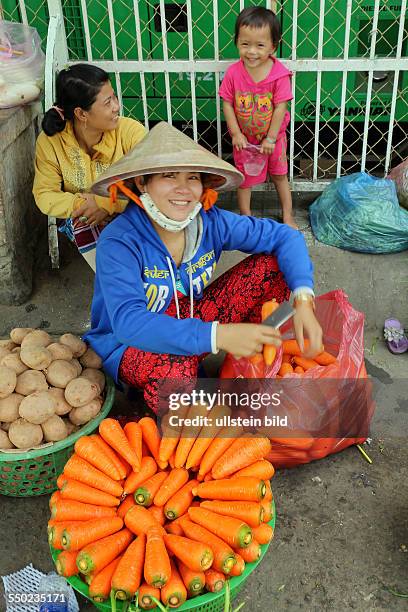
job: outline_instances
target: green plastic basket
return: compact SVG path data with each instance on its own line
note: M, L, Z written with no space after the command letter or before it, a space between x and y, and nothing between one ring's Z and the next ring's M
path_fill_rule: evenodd
M176 610L184 611L209 612L223 612L225 603L225 588L217 593L208 593L188 600ZM261 545L261 556L257 561L247 564L242 575L235 577L229 579L231 594L231 599L235 598L240 592L249 576L256 568L264 556L270 544ZM86 598L90 600L88 587L77 575L66 579L72 587ZM92 602L96 609L105 612L111 612L110 600L103 603L98 603ZM273 500L273 515L271 521L268 523L274 530L276 513L275 510L275 503ZM51 552L55 564L59 552L51 547ZM117 600L117 611L122 612L123 608L123 603ZM157 610L158 608L152 609Z
M113 405L115 390L113 381L107 377L105 401L99 414L79 430L63 440L43 449L37 449L19 453L0 453L0 494L5 496L26 497L50 494L57 488L56 482L58 475L62 472L66 462L73 452L76 440L93 432L110 411Z

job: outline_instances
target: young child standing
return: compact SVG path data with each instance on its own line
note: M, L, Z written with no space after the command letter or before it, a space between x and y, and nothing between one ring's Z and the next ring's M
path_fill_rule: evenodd
M250 7L243 10L237 18L235 29L235 42L241 59L229 67L222 82L219 93L223 101L223 110L232 139L235 166L244 174L245 179L238 189L238 202L241 215L251 215L251 186L265 182L269 174L278 194L283 214L283 222L297 229L292 213L292 199L287 174L288 170L286 152L287 145L286 130L290 117L286 103L293 98L291 87L290 72L273 55L281 39L281 31L280 24L276 16L271 10L261 7ZM260 145L260 152L268 156L263 169L257 176L252 176L245 172L243 150L250 144Z

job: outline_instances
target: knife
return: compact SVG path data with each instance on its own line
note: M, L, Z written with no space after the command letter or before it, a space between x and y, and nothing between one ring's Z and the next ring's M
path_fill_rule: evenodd
M290 319L295 313L295 310L289 302L284 300L276 310L261 323L263 325L267 325L273 327L277 329Z

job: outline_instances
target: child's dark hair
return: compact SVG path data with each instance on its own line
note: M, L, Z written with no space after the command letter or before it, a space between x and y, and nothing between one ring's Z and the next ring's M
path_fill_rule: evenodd
M60 112L54 108L49 109L45 114L42 123L42 127L44 131L48 136L52 136L65 128L66 120L72 120L74 116L74 111L78 106L84 110L89 110L94 102L101 88L109 79L109 75L103 70L93 65L80 63L73 65L66 69L60 71L56 79L56 99L55 104L60 110Z
M281 27L278 19L274 12L263 7L249 7L242 10L238 17L235 26L235 36L234 41L236 45L241 27L247 27L259 29L269 25L272 43L276 47L279 43L281 39Z

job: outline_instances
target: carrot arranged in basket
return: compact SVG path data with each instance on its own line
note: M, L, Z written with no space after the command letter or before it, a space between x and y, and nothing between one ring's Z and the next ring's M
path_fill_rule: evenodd
M238 554L243 558L246 563L250 563L256 561L260 558L261 554L261 548L259 544L254 538L249 545L249 546L245 548L241 548L237 549Z
M139 458L135 450L131 446L127 438L123 429L117 420L111 418L107 418L102 420L99 426L99 433L104 440L108 444L122 457L130 464L135 471L140 470L140 463Z
M187 513L172 521L165 524L164 527L167 533L168 533L181 536L185 535L183 530L181 526L180 519L181 519L186 516L188 516L188 514Z
M272 365L272 364L275 359L277 351L276 346L272 344L265 344L263 348L263 357L266 365L268 366ZM279 303L274 300L266 302L262 305L261 316L262 322L268 317L279 307Z
M159 460L165 463L169 461L178 444L182 429L182 425L177 424L182 422L182 418L186 417L189 407L187 406L179 406L176 413L178 418L176 425L170 425L170 419L173 415L173 411L170 410L161 420L160 426L162 434L159 447Z
M153 502L156 506L162 506L185 485L189 478L189 472L184 468L173 468L170 472L160 486L154 497Z
M298 366L300 366L306 371L315 367L319 366L319 365L316 360L306 358L301 356L294 356L294 363Z
M132 471L127 477L123 489L125 494L127 495L135 492L138 487L157 472L157 466L156 462L152 457L148 456L143 456L141 462L141 467L139 472Z
M224 516L228 516L243 520L251 527L258 527L262 522L264 511L262 505L256 502L240 501L210 501L205 501L201 502L200 507L210 510Z
M273 497L273 495L270 481L268 480L269 481L265 481L266 489L265 496L263 500L264 501L272 501Z
M59 550L63 549L61 538L64 530L65 529L73 525L83 524L87 521L63 521L61 522L55 522L55 524L49 527L48 538L49 543L54 549Z
M148 610L156 608L156 604L153 598L160 601L160 589L149 585L144 581L140 586L138 592L138 603L139 607L143 610Z
M212 469L212 476L216 479L222 479L227 477L237 471L250 465L256 461L265 457L271 449L271 444L268 438L264 437L253 437L238 438L215 463Z
M56 503L61 497L60 490L56 491L50 496L49 505L51 512L53 507Z
M99 572L93 576L89 584L89 595L94 602L100 603L108 598L111 590L111 582L113 575L122 556L119 556L111 562Z
M166 521L166 518L164 514L164 508L163 506L159 506L151 505L147 510L155 519L162 527Z
M287 374L292 374L294 370L291 364L292 363L282 363L280 368L278 372L278 375L283 377L284 376Z
M142 431L140 425L136 422L132 421L127 423L124 427L124 432L128 440L130 445L134 450L138 459L140 469L142 457Z
M119 471L115 465L109 457L102 449L95 440L89 436L82 436L76 441L74 449L77 455L114 480L120 480L121 478Z
M136 505L133 495L127 495L126 497L120 505L117 510L117 516L118 516L123 519L130 508Z
M77 557L77 563L79 570L83 574L92 574L96 575L110 563L124 552L135 536L126 528L109 536L105 537L82 548Z
M161 526L154 516L144 507L139 505L135 505L135 506L129 509L124 518L125 526L136 535L146 534L148 530L152 527L160 528Z
M61 541L64 549L72 551L79 550L88 544L115 533L122 529L123 525L123 520L118 517L106 517L88 521L82 525L75 525L64 529Z
M282 340L282 348L284 354L288 354L292 356L300 356L303 354L300 349L299 345L296 339ZM309 339L304 339L304 350L308 350L310 343Z
M179 572L173 560L170 560L171 566L171 574L169 579L165 586L161 590L161 600L163 604L171 608L176 608L181 606L187 599L187 591Z
M267 501L263 500L261 504L264 510L263 521L265 523L269 522L272 518L273 508L273 504L271 501Z
M123 490L120 484L107 476L77 455L73 454L65 464L64 471L65 476L106 492L119 497L122 495Z
M230 573L231 576L238 576L242 574L244 572L245 568L245 562L241 555L236 552L235 551L236 559L236 563L233 567Z
M263 480L253 477L237 477L237 478L214 480L200 483L193 491L193 494L206 499L220 500L260 501L264 498L266 491L266 486Z
M186 537L169 534L164 534L164 541L167 548L173 554L193 571L203 571L211 567L213 560L213 553L210 547L206 544Z
M191 507L188 511L191 520L207 529L228 543L232 548L248 547L252 539L252 530L246 523L239 519L217 514L204 508Z
M205 584L205 575L203 571L195 571L186 566L182 561L178 560L177 565L180 575L187 590L190 596L194 596L199 594L204 588Z
M193 495L192 490L199 484L197 480L190 480L184 484L184 486L175 493L167 502L164 507L164 514L169 520L173 520L186 513L193 500Z
M209 592L219 592L224 587L225 583L225 575L222 573L211 568L205 571L205 586Z
M326 366L337 362L337 360L334 356L329 353L325 351L322 352L313 359L320 365Z
M58 574L65 577L70 577L78 574L78 569L76 564L77 552L68 551L64 550L65 551L60 552L55 563Z
M208 414L209 419L211 419L211 425L202 428L189 453L186 463L186 468L189 469L199 465L206 451L218 433L222 429L218 424L217 426L218 419L222 419L223 417L232 415L230 407L223 405L216 405Z
M144 569L144 577L148 585L161 588L169 581L171 574L170 560L163 537L163 531L161 527L152 527L147 531L146 550Z
M158 429L157 425L154 419L150 417L143 417L139 422L142 432L142 438L156 462L161 469L165 469L167 466L167 461L161 461L159 455L161 439L160 433Z
M127 474L127 469L123 459L119 457L111 447L105 441L99 434L92 434L90 437L94 440L110 459L115 466L118 471L120 475L120 479L124 479Z
M198 541L210 546L214 556L212 568L224 573L229 574L236 561L236 556L232 548L223 540L207 529L193 522L187 514L177 519L176 523L179 523L185 535L191 539Z
M266 544L271 541L274 535L274 529L269 525L265 523L253 529L253 536L256 541L260 544Z
M147 507L151 505L156 494L162 484L166 479L169 473L160 471L162 472L158 472L142 483L136 490L134 496L136 503Z
M112 577L111 585L112 589L111 592L115 598L124 601L128 601L133 598L141 583L142 579L145 556L146 542L146 536L141 533L128 547L121 558Z
M235 472L231 477L234 478L242 476L252 476L266 481L271 479L274 475L275 471L273 466L268 460L264 459L260 459L252 464Z
M73 500L65 499L57 502L54 506L51 513L51 518L60 521L86 521L97 518L102 518L104 517L111 518L116 515L116 511L113 507L99 506L80 502Z
M184 425L178 445L176 449L175 460L175 467L183 467L186 463L190 452L203 427L199 425ZM198 417L198 421L202 417L208 416L208 407L204 404L200 404L198 405L192 405L188 413L187 418L191 420Z
M61 488L61 499L70 499L86 503L102 506L113 507L119 505L120 501L118 498L102 491L75 480L67 478Z
M218 436L211 443L207 449L201 461L199 471L199 476L204 477L212 468L216 461L220 458L239 436L239 430L237 429L238 434L234 437L229 437L230 432L230 428L226 427L220 431Z

